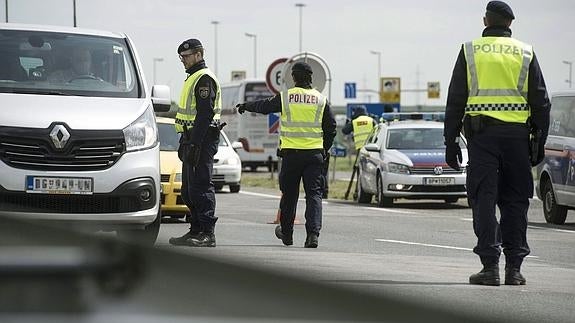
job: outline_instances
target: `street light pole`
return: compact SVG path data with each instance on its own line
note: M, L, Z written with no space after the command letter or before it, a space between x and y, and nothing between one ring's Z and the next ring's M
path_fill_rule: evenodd
M218 75L218 65L217 46L217 42L218 44L217 37L217 27L220 22L215 20L210 23L214 25L214 71L217 78Z
M378 85L378 89L381 90L381 84L380 86L381 78L381 51L377 51L371 50L370 53L376 55L377 55L378 59L378 80L377 79Z
M299 51L301 54L302 50L302 13L303 7L307 6L303 3L296 3L295 6L298 7L299 7Z
M73 26L76 27L77 27L76 10L76 0L73 0Z
M258 77L257 76L257 36L256 34L248 33L246 32L245 34L246 36L254 39L254 46L253 44L254 50L253 48L254 54L254 78Z
M564 60L563 63L569 65L569 78L565 81L569 84L569 88L573 87L572 86L572 66L573 62L572 61L568 61Z
M5 19L6 21L4 22L8 23L8 0L5 0Z
M157 84L156 83L156 62L162 62L163 60L163 58L153 58L153 85Z

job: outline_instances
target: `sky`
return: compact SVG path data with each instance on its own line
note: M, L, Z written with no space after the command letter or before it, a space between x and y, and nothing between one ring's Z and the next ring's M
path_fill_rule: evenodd
M300 8L294 5L302 2L302 51L316 53L327 63L331 72L331 104L339 106L349 103L378 102L378 97L368 92L358 93L358 99L344 99L344 82L355 82L358 89L378 90L378 56L370 51L381 52L381 77L400 77L402 89L425 89L428 82L440 82L440 99L427 99L426 93L404 92L401 99L401 105L445 105L451 73L461 44L480 36L483 29L483 18L488 0L406 0L399 1L377 0L222 0L201 1L189 0L76 0L77 27L123 32L133 40L142 61L148 85L153 83L154 59L164 59L156 62L156 83L170 85L172 98L177 101L186 74L178 58L177 47L186 38L199 38L206 49L205 59L208 66L215 71L222 84L230 80L232 71L245 70L249 79L254 77L254 38L247 37L245 33L255 34L257 38L257 78L264 79L267 68L275 59L294 56L299 53ZM533 45L550 92L569 88L569 65L563 61L575 62L575 0L513 0L507 2L513 9L516 18L511 27L515 38ZM6 18L5 1L8 1L8 21L17 23L73 26L73 0L0 0L0 19Z

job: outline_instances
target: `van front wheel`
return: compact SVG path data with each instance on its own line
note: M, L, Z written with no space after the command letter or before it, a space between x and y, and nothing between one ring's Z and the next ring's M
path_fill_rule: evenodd
M159 210L155 220L144 228L140 229L118 230L117 233L118 237L122 240L128 241L147 246L153 246L158 236L160 228L161 218L161 211Z
M546 180L543 189L543 195L542 193L543 201L543 208L545 219L547 223L558 224L564 224L566 219L568 208L557 204L557 201L553 191L552 184L550 180Z

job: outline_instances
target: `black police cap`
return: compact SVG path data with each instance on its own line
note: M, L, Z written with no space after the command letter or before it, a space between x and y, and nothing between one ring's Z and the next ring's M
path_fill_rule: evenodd
M515 17L511 8L509 5L502 1L490 1L487 5L486 10L500 15L506 18L511 19L515 19Z
M296 62L292 67L292 72L298 71L303 72L305 72L311 75L313 73L312 69L310 65L304 62Z
M198 39L187 39L189 40L185 40L182 44L180 44L177 50L178 52L178 54L184 51L188 50L192 49L190 50L201 48L203 47L201 43Z

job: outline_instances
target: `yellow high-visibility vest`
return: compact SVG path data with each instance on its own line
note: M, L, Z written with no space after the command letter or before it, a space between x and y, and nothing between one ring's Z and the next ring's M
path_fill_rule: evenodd
M315 89L307 89L295 87L288 90L287 93L281 92L282 109L280 121L280 149L323 149L323 134L322 125L323 115L327 100L320 92Z
M354 144L356 149L361 149L365 144L366 140L373 129L373 120L370 116L362 115L352 120Z
M464 44L465 57L467 62L467 76L469 92L465 113L472 116L485 115L506 122L524 123L530 115L530 108L527 101L529 66L533 57L533 51L531 46L522 42L509 37L483 37Z
M220 120L222 102L221 101L221 89L216 77L208 68L203 68L190 75L186 80L182 89L180 98L178 111L176 115L175 126L176 131L180 133L184 131L184 125L189 129L192 129L197 114L196 105L195 88L198 81L203 75L208 75L215 80L216 86L216 95L214 107L214 115L213 120Z

